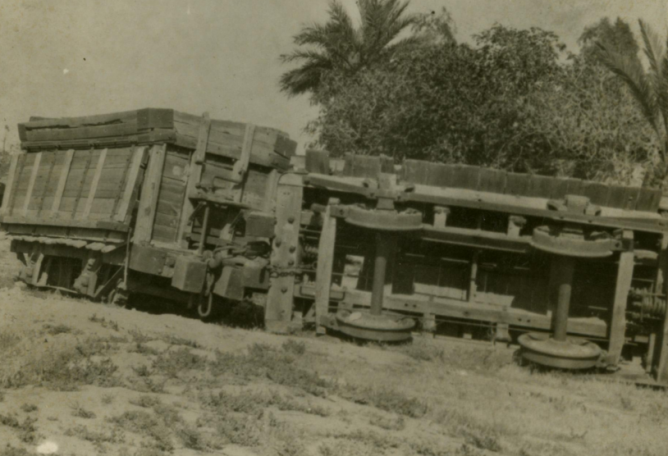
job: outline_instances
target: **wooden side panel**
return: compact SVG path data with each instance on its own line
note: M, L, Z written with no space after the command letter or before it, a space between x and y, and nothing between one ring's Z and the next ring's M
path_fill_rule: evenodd
M132 172L131 165L134 161L140 161L145 148L116 148L118 149L50 151L21 155L17 158L15 166L13 190L9 193L6 211L6 223L42 226L41 230L48 230L47 225L94 228L98 222L102 223L117 222L127 222L126 216L130 206L129 202L123 206L124 214L121 220L117 216L126 186L134 187L138 176L139 162L136 172Z

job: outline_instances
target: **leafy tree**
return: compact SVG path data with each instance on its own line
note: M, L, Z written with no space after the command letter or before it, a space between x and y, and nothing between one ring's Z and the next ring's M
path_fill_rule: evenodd
M646 71L637 57L619 52L612 43L605 41L599 41L601 62L620 78L629 88L642 114L655 133L659 141L662 166L658 173L660 177L665 177L668 164L668 53L664 45L648 24L639 19L640 28L643 41L643 50L650 66Z
M302 29L293 39L298 48L293 52L280 56L283 63L299 63L300 66L281 75L280 88L291 96L308 93L314 94L319 90L323 77L332 72L337 71L349 77L358 71L390 56L399 48L413 42L414 37L400 38L401 33L417 23L417 16L405 14L409 2L400 0L358 0L358 6L362 22L356 29L352 19L338 0L331 0L329 7L329 20L324 24L313 24Z
M568 54L556 35L539 29L519 30L497 25L476 36L474 47L446 40L425 41L409 49L398 50L392 59L362 70L351 76L333 72L323 79L320 92L321 114L310 126L311 131L318 135L318 144L337 156L345 153L390 155L397 159L412 158L488 166L509 170L630 183L632 178L637 178L638 165L650 169L656 145L649 129L634 108L633 100L627 89L600 65L585 55Z

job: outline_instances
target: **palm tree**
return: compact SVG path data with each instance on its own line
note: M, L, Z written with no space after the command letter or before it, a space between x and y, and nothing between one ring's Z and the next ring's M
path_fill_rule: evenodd
M331 0L329 7L329 20L324 24L315 24L304 28L292 39L299 48L291 53L282 55L280 60L284 63L300 62L300 66L283 74L280 79L281 90L292 96L307 93L316 93L321 84L323 76L329 72L337 70L352 74L363 68L389 56L399 47L413 41L413 37L398 39L402 31L416 23L417 16L404 14L410 0L357 0L362 22L359 27L355 27L351 18L338 0Z
M643 115L658 137L663 168L658 174L665 178L668 164L668 53L664 44L645 21L639 20L644 49L649 65L646 71L637 55L618 52L610 42L599 42L600 55L602 63L626 83L638 104Z

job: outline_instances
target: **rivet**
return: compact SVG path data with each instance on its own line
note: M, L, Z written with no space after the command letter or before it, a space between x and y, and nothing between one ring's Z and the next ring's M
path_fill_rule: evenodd
M291 246L289 249L290 252L293 253L296 251L296 247L295 246Z
M285 285L284 287L281 288L281 291L284 293L286 293L288 289Z
M288 223L292 224L293 222L294 224L295 218L291 216L291 217L288 218Z
M288 261L288 265L291 266L295 265L294 264L294 259L293 261L292 259Z

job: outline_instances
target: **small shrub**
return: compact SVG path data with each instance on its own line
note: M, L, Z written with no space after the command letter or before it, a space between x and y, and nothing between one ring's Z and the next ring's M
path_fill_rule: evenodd
M155 339L148 336L144 334L140 331L136 330L132 330L128 331L129 335L132 337L133 341L137 344L145 344Z
M123 443L125 440L125 436L123 432L117 429L112 429L108 433L89 430L85 425L78 425L65 431L65 436L74 437L96 444L109 443Z
M16 430L21 441L25 443L33 443L37 441L39 437L35 423L37 422L37 418L29 416L22 422L17 419L15 415L0 415L0 424L12 428Z
M282 347L283 350L288 353L299 356L303 355L306 351L306 346L304 342L293 340L295 339L290 339L283 342Z
M32 456L32 453L23 448L18 448L11 445L12 444L8 444L4 448L0 449L0 456Z
M181 373L191 370L202 370L206 369L207 361L205 357L192 353L189 349L184 347L177 350L169 351L161 354L153 361L152 365L153 369L164 374L166 376L172 378L178 378Z
M18 335L10 332L0 332L0 352L6 351L10 349L19 343L21 339Z
M470 429L463 431L463 434L467 443L481 449L493 452L500 452L502 449L498 433L497 433L490 429L480 428L475 429Z
M96 418L96 414L93 412L82 407L79 403L76 403L71 406L71 414L72 416L86 419L92 419Z
M152 439L154 447L160 450L169 452L173 451L174 447L169 429L155 417L150 413L143 411L128 411L118 416L108 418L108 421L119 426L125 430L142 435L146 435Z
M93 314L90 318L89 316L89 321L100 324L101 326L105 328L109 328L117 332L119 331L119 326L116 322L111 320L107 320L103 317L99 317L98 318L96 314Z
M130 349L128 351L132 353L138 353L144 355L153 356L157 356L160 352L157 350L153 348L148 346L141 342L136 342L134 346Z
M115 397L113 394L103 394L101 397L101 402L106 405L108 405L112 403Z
M179 337L172 335L167 335L163 340L171 345L183 346L192 348L197 349L204 348L200 344L193 340Z
M402 431L405 427L405 422L403 416L393 417L386 417L378 415L373 415L370 420L370 424L381 428L390 431Z
M370 405L385 411L413 418L420 418L427 414L428 409L428 405L422 401L416 398L411 398L400 392L386 388L358 387L346 387L342 392L342 396L361 404Z
M72 328L66 325L62 324L57 325L53 326L53 325L46 324L42 326L48 335L54 336L60 334L67 334L72 332L73 330Z
M147 395L143 395L138 398L128 401L134 405L145 408L152 408L162 403L162 401L157 397Z
M138 366L132 366L132 369L135 374L139 377L150 377L153 373L149 367L145 365L140 365Z
M25 403L21 406L21 410L25 412L26 413L30 413L38 410L38 406L37 406L33 404Z

